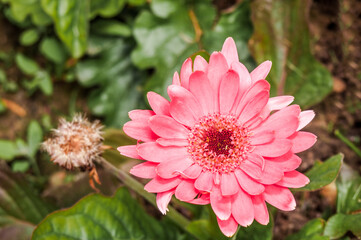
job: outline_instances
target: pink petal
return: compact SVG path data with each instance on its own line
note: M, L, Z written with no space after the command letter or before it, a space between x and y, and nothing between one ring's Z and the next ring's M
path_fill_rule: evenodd
M172 100L170 106L170 112L173 118L179 122L187 126L192 127L197 119L203 115L203 113L199 103L192 93L182 87L174 85L168 86L168 93Z
M263 196L261 195L257 196L253 196L252 199L252 200L254 207L254 216L256 221L263 225L267 225L269 222L269 215L267 207Z
M200 191L209 192L211 191L213 186L212 182L213 178L213 173L209 171L203 171L196 180L195 183L195 188L199 190Z
M180 74L181 84L184 88L188 89L189 87L189 78L192 72L192 62L191 58L189 58L185 60L181 68Z
M199 103L202 109L204 114L210 114L214 113L214 101L215 103L214 94L212 88L208 79L208 78L204 72L198 71L196 71L192 73L190 77L190 81L189 85L190 91L195 96Z
M251 195L258 195L262 193L265 189L265 187L261 184L257 182L250 177L241 170L238 169L234 172L238 182L244 191Z
M254 219L254 209L251 197L246 193L242 190L240 188L240 191L234 197L232 203L232 215L234 218L241 226L246 227L252 224L252 223Z
M179 123L172 118L167 116L158 115L151 117L149 120L149 125L153 132L157 134L159 136L163 138L167 138L169 139L174 138L183 139L187 139L189 132L189 130L183 125Z
M215 109L219 109L218 91L220 84L222 76L228 71L228 65L226 60L224 56L219 52L215 52L211 54L209 62L208 71L207 75L215 95Z
M263 91L269 91L270 89L270 84L265 80L260 80L252 85L243 96L237 107L234 111L235 115L238 116L242 111L247 104L258 94Z
M253 178L259 180L262 174L262 168L258 165L254 163L251 161L246 160L240 165L240 169L244 171L246 173Z
M299 116L299 128L298 126L297 131L301 130L303 128L310 123L315 116L315 115L314 111L310 110L306 110L308 111L302 111Z
M235 194L239 191L240 187L234 174L235 173L228 173L230 174L223 173L221 176L221 191L223 196L230 196Z
M304 151L308 149L314 145L317 140L317 136L314 135L314 134L307 132L299 131L301 132L297 132L289 138L292 142L293 146L292 147L292 152L297 153Z
M253 135L250 137L250 141L252 145L261 145L273 141L274 137L274 131L270 130L265 130L263 131L257 132Z
M168 210L169 211L167 207L174 193L174 190L169 190L171 191L161 192L163 193L158 193L156 197L156 202L159 209L164 216Z
M265 163L265 161L263 157L257 154L253 153L249 153L247 157L247 160L252 162L258 166L263 171Z
M152 116L156 114L153 111L149 110L133 110L128 113L128 114L131 120L144 119L148 119Z
M157 176L154 178L145 185L144 189L149 192L151 193L155 193L164 192L168 191L178 186L178 185L182 180L179 178L178 177L170 179L164 179L158 176Z
M220 187L219 185L215 185L210 193L210 198L211 206L214 212L219 219L223 220L227 220L231 215L231 206L232 208L231 202L231 198L222 196L221 192Z
M265 163L261 178L260 178L259 182L263 184L273 184L281 180L284 175L282 169L280 169L270 161L267 161L266 159Z
M230 70L222 77L219 90L219 98L220 112L223 114L228 114L232 108L235 102L239 88L240 80L238 75L235 71L231 70Z
M297 171L293 171L289 172L285 172L284 174L284 177L280 180L282 181L277 182L277 185L289 188L298 188L302 187L306 185L310 182L308 178L303 174Z
M275 137L278 138L286 138L292 135L297 129L299 125L298 114L299 116L300 110L300 109L298 105L292 105L274 113L260 125L260 126L253 130L255 134L261 131L263 131L270 130L275 131Z
M302 159L296 155L291 151L288 152L288 153L279 157L275 158L267 158L268 161L271 161L274 166L285 172L291 171L299 167L302 161Z
M231 66L231 63L234 62L239 62L239 60L236 45L233 39L234 38L228 37L225 41L222 48L221 52L227 61L229 66Z
M180 86L181 85L180 82L180 78L178 72L175 72L173 76L173 80L172 83L173 85L177 85Z
M267 104L267 105L271 111L278 110L282 109L286 107L293 102L294 98L293 96L288 96L284 95L286 96L279 96L270 98Z
M242 123L245 123L250 120L261 112L261 111L265 106L266 105L269 98L269 91L262 91L258 94L246 104L244 108L241 112L238 118L240 119L238 121Z
M233 62L231 65L231 69L237 72L239 76L240 80L240 88L239 93L241 96L250 88L251 84L252 84L250 75L247 68L241 63L239 62Z
M167 179L172 178L180 174L178 173L182 171L183 171L193 164L193 162L191 159L187 158L181 160L177 159L175 160L165 161L161 162L156 169L157 174L161 177Z
M170 105L169 101L160 95L154 92L148 92L147 95L148 101L150 105L154 112L158 115L163 115L170 116L169 109Z
M255 147L254 152L262 156L269 157L277 157L285 154L291 149L292 145L292 141L291 141L287 139L273 139L275 140L270 143L268 143L263 145L259 145Z
M156 163L148 162L144 162L137 165L130 169L130 173L135 176L141 178L146 178L150 179L156 177L156 168L158 164Z
M169 146L177 146L181 147L181 146L185 147L188 146L189 143L187 139L171 139L159 138L155 141L162 146L166 147Z
M145 143L138 145L138 152L141 157L149 161L156 162L160 162L172 160L177 160L175 159L181 160L187 158L188 155L187 148L183 147L174 147L176 146L168 147L164 147L154 142L148 142L150 143Z
M183 180L178 186L176 189L175 194L176 198L182 201L190 201L194 199L197 195L199 193L194 187L194 181L188 180Z
M126 134L131 137L135 139L140 140L146 142L150 142L155 141L158 137L150 128L147 119L139 119L131 121L130 121L124 124L123 129Z
M259 80L266 79L267 76L271 68L272 64L272 62L270 61L266 61L262 63L259 66L253 70L250 75L251 75L252 82L255 82Z
M208 62L202 57L199 55L198 55L195 57L193 69L194 73L196 71L201 71L206 72L208 66Z
M277 208L284 211L289 211L294 210L296 206L296 202L290 190L286 188L273 185L268 185L270 186L266 186L265 192L263 194L265 201Z
M121 154L127 157L132 158L138 159L142 159L141 155L140 157L137 150L137 145L128 145L126 146L121 146L117 148L117 149L120 153Z
M201 173L203 168L198 165L199 164L195 164L191 166L184 171L179 173L183 176L181 177L183 177L187 179L194 179L198 178L198 175L199 177Z
M232 237L236 232L238 228L238 224L234 219L232 216L230 218L226 220L222 220L217 217L217 221L220 229L224 235L228 237Z

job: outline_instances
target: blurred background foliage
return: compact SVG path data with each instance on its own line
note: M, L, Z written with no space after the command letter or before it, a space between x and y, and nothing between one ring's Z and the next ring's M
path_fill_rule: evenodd
M100 119L107 128L118 128L106 131L105 142L114 147L130 142L119 130L128 119L128 111L138 108L147 108L146 93L151 90L164 95L174 73L178 71L186 58L199 54L206 58L214 51L220 50L225 39L230 36L235 40L241 62L251 71L264 60L272 60L273 66L267 79L271 84L272 96L283 94L295 96L295 102L304 108L308 108L323 101L333 88L334 79L328 69L314 57L312 46L315 40L310 32L309 23L310 0L236 0L230 1L188 0L0 0L0 113L14 115L25 120L20 123L25 126L12 125L14 117L9 117L3 122L12 126L3 126L0 143L0 239L29 239L34 228L48 214L56 209L71 206L81 198L92 191L88 186L86 174L77 172L68 174L49 163L47 155L39 153L39 144L56 122L59 116L70 116L79 110ZM122 229L120 223L127 225L121 232L123 238L170 239L192 239L188 234L193 232L205 239L224 238L213 224L214 216L206 210L173 202L176 207L187 209L195 220L187 228L189 233L184 233L166 218L161 223L155 220L161 216L153 210L146 209L154 217L149 217L137 204L127 190L120 188L112 199L94 195L87 197L68 210L50 215L34 233L34 239L60 239L61 234L54 225L69 226L63 234L74 237L81 237L80 225L78 229L67 225L78 221L97 210L97 203L106 206L109 213L118 212L122 219L114 220L105 214L102 218L110 223L103 230L95 231L99 239L112 239L113 235L107 235L113 229ZM360 213L361 185L359 173L344 166L336 182L332 182L339 172L343 156L337 155L324 162L315 165L316 170L308 172L315 184L304 190L315 190L330 184L338 189L336 209L330 208L287 239L350 239L355 236L361 237L361 221ZM254 225L240 231L236 239L273 239L273 220L268 226ZM102 181L101 192L110 196L120 186L116 179L100 171ZM114 149L105 152L118 167L128 170L134 162L121 158ZM136 226L141 219L147 222L143 226ZM15 132L4 131L11 127ZM99 216L89 216L97 221ZM89 225L89 231L94 230L94 226ZM351 105L358 110L360 105ZM326 159L333 155L327 152Z

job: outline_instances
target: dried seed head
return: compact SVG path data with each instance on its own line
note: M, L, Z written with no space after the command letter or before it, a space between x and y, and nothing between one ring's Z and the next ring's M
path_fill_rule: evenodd
M67 169L80 168L89 170L95 166L93 162L99 158L102 151L102 147L101 149L103 139L101 130L103 127L98 120L92 123L88 121L86 117L85 117L80 114L76 114L71 122L67 122L63 117L59 121L59 125L57 129L53 129L52 135L49 139L42 143L42 149L49 153L52 161Z

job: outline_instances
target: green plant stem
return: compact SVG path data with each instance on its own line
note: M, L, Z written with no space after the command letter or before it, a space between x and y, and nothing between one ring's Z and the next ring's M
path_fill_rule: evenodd
M342 134L337 128L334 133L335 135L349 147L361 158L361 151L359 148L358 149L354 143L353 143L343 135Z
M231 239L232 240L236 240L237 239L237 235L240 229L240 226L238 226L237 230Z
M29 160L32 166L32 168L36 176L41 176L41 173L37 162L35 157L29 156Z
M116 167L104 159L101 160L101 165L108 170L123 182L124 184L125 185L133 190L138 194L144 198L150 203L157 208L156 199L154 194L151 194L144 190L144 186L132 177L126 172L121 169L116 168ZM190 223L191 222L187 219L175 209L173 207L169 206L168 207L169 211L166 216L170 219L176 224L190 234L195 235L189 231L188 232L187 227Z

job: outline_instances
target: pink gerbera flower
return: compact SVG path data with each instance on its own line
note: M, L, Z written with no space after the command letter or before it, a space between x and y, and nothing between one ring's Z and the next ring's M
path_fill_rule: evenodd
M200 56L195 57L194 64L189 57L184 63L179 76L176 72L172 84L167 88L170 101L151 91L147 96L152 110L135 110L128 113L132 120L124 125L124 130L127 135L140 141L137 145L119 147L120 154L130 157L146 161L133 167L130 172L137 177L153 179L144 187L148 192L157 193L157 203L161 212L165 215L170 198L175 195L179 200L195 204L210 204L216 215L220 229L227 236L231 236L236 232L238 225L248 226L255 220L264 225L268 224L269 218L266 202L281 210L288 211L293 210L297 204L289 188L299 188L310 182L307 177L295 170L302 161L296 154L309 148L316 142L316 136L307 132L299 131L313 119L314 111L301 111L299 105L290 105L293 100L293 96L282 96L269 98L270 85L265 79L271 68L271 62L267 60L250 73L243 64L239 62L236 46L232 38L227 38L221 52L213 52L208 63Z

